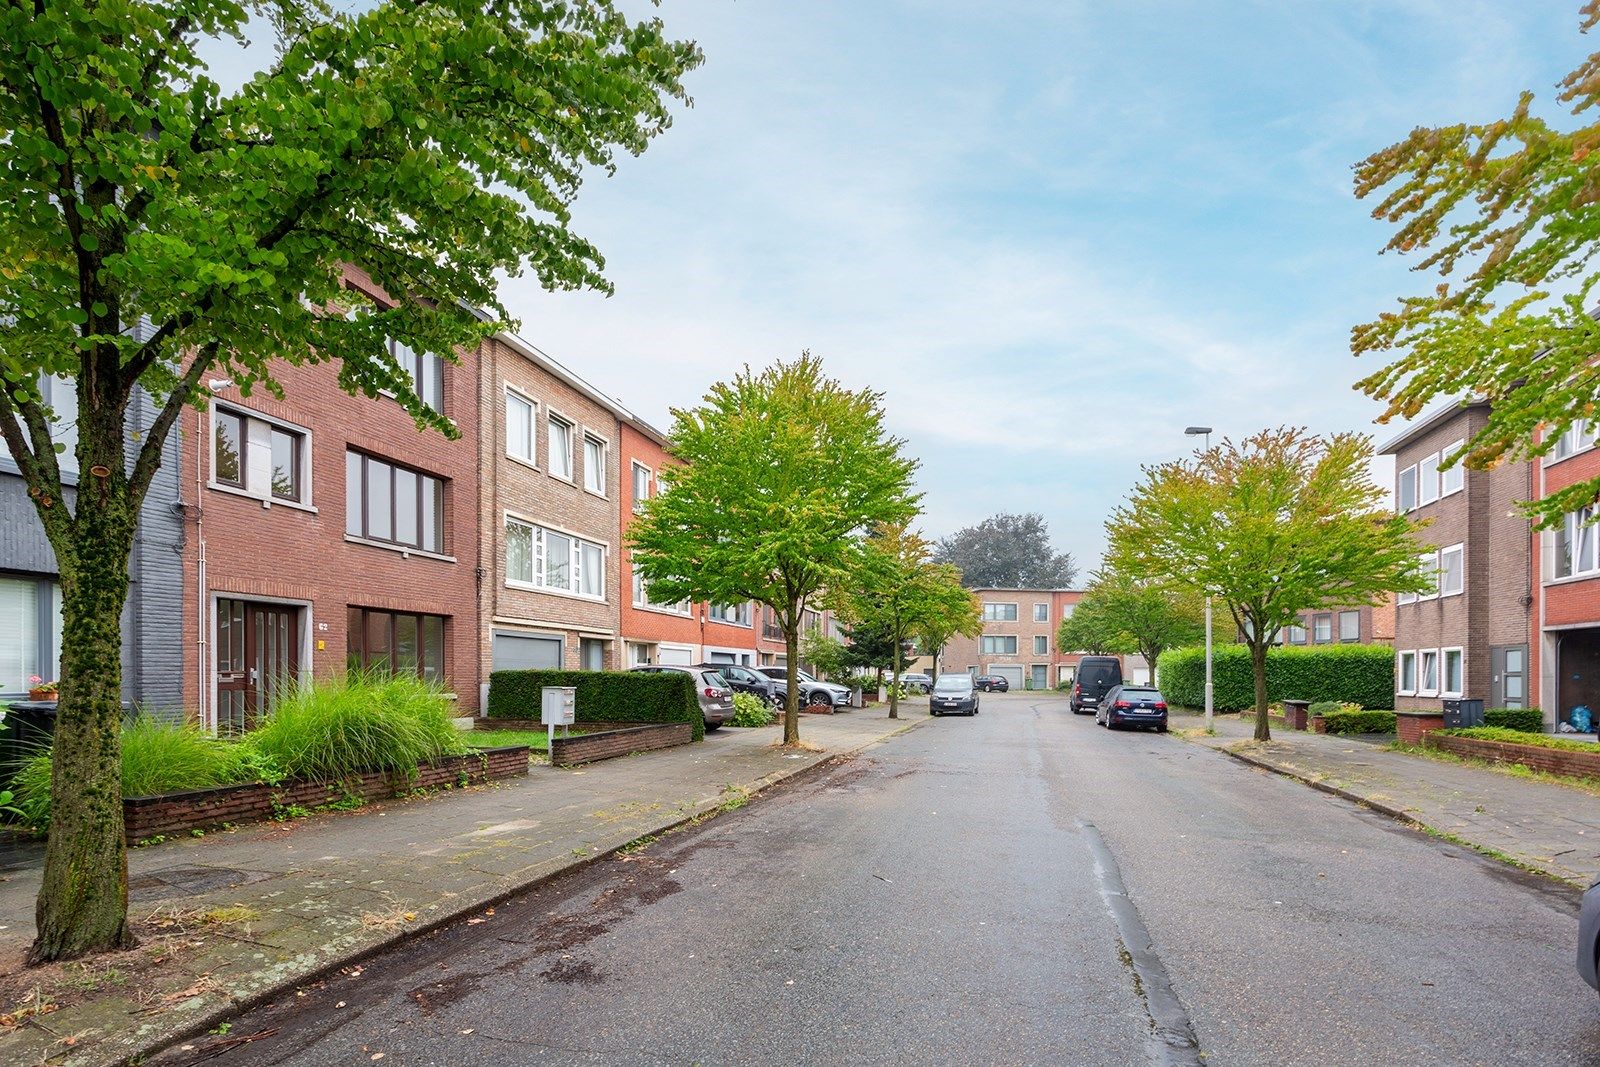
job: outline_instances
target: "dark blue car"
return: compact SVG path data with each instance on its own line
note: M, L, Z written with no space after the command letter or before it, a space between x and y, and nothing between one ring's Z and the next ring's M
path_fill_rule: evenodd
M1593 988L1600 990L1600 882L1596 882L1586 893L1583 899L1580 913L1577 958L1577 968L1581 977Z
M1134 685L1119 685L1113 687L1100 703L1096 713L1096 722L1112 729L1128 726L1152 728L1164 733L1168 728L1168 707L1163 695L1153 687Z

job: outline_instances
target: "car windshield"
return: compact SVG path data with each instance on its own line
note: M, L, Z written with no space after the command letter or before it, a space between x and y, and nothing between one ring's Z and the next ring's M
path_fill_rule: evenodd
M717 688L729 688L724 677L719 671L710 670L704 672L702 676L707 685Z
M796 676L802 680L813 683L817 683L817 679L804 670L796 670Z
M973 685L970 678L964 675L944 675L938 679L933 690L937 693L963 693L969 691Z
M1158 690L1147 688L1124 687L1118 694L1119 698L1129 700L1162 702L1164 699Z

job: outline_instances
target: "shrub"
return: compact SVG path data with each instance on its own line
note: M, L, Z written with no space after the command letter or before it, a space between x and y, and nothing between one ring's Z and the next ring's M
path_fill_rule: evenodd
M1267 700L1299 699L1316 702L1336 701L1354 703L1367 708L1390 708L1394 697L1394 651L1389 645L1347 645L1302 648L1278 646L1267 651ZM1214 707L1220 711L1242 711L1254 706L1254 684L1248 648L1242 645L1218 645L1214 650ZM1165 651L1157 664L1161 687L1170 702L1187 708L1204 705L1205 656L1203 646Z
M414 771L420 762L467 751L466 744L452 721L452 708L440 687L413 676L354 675L283 694L269 716L239 744L249 756L267 759L285 778L340 779L368 770Z
M608 672L535 669L492 672L487 707L489 718L540 719L541 691L546 686L576 686L576 720L580 723L630 723L691 722L695 741L703 738L704 719L697 700L693 678L685 672Z
M1483 727L1446 729L1437 732L1448 735L1490 741L1564 750L1600 753L1600 744L1558 737L1541 733L1530 733L1510 728L1487 726Z
M1485 726L1502 728L1525 733L1542 734L1544 725L1542 709L1537 708L1492 708L1485 711Z
M1396 716L1393 711L1381 710L1333 711L1324 715L1324 723L1327 734L1394 733L1396 728Z
M763 727L771 724L775 718L773 710L766 702L750 693L736 692L733 697L735 709L734 715L729 724L736 727Z

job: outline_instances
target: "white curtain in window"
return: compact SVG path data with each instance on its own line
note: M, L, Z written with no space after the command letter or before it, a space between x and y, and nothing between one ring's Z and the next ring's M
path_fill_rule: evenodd
M38 583L33 580L0 579L0 692L19 693L28 690L30 676L40 674L38 661L37 602Z

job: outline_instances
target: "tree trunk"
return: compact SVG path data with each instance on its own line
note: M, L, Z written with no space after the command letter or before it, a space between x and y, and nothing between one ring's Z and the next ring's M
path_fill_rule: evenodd
M798 635L798 622L800 614L798 607L792 605L790 613L795 622L792 626L785 627L786 665L786 680L787 692L784 728L784 745L793 745L799 743L799 730L798 681L797 674L799 658L798 653L799 640Z
M1253 642L1249 645L1251 656L1254 685L1256 720L1254 736L1255 740L1264 741L1270 740L1270 724L1268 715L1266 669L1266 645Z
M895 643L893 654L893 670L889 692L889 700L890 708L888 717L892 719L898 719L898 702L899 680L901 672L901 649L898 638Z
M86 470L79 484L76 521L68 545L56 544L63 600L60 694L54 737L51 780L52 803L42 884L36 903L36 938L27 957L33 965L132 945L133 938L126 926L127 869L121 789L121 616L129 586L128 569L137 512L119 469L103 479ZM99 452L121 451L115 435L110 446Z

